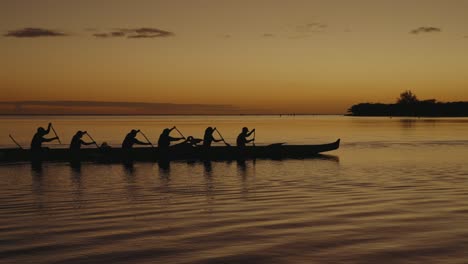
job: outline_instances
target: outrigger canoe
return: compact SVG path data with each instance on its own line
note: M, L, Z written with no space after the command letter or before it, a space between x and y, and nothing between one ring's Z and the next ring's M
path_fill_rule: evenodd
M78 153L73 153L68 149L61 148L53 149L45 149L39 153L34 153L29 150L23 149L0 149L0 163L5 163L31 161L81 161L104 162L146 161L190 160L236 160L259 159L277 159L300 158L307 158L316 156L322 153L338 149L340 144L340 138L332 143L316 145L286 145L281 143L262 146L248 146L243 149L231 146L214 146L207 149L198 146L194 147L189 145L175 145L164 151L157 148L145 147L134 148L130 150L126 150L119 148L96 149L89 148L81 149Z

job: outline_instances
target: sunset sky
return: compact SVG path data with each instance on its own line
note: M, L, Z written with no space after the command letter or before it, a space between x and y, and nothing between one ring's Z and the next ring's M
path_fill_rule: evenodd
M401 91L411 90L423 99L435 98L442 101L468 101L468 1L461 0L391 1L367 0L318 1L310 0L230 1L214 0L168 1L146 0L135 1L63 0L0 0L0 101L81 101L189 104L195 108L204 106L207 113L287 113L345 113L350 105L361 102L393 102Z

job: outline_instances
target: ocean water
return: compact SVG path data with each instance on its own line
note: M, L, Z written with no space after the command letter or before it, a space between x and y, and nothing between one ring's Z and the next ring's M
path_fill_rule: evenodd
M0 263L468 263L468 119L460 118L425 119L411 118L362 118L338 116L167 116L163 117L0 117L0 147L15 147L7 135L12 134L20 144L27 146L36 128L52 121L63 143L67 143L76 130L88 130L97 141L117 146L131 128L140 128L155 142L163 128L175 125L186 135L201 137L206 126L217 126L227 141L233 143L242 126L256 129L256 144L283 142L290 144L314 144L331 142L341 137L341 148L323 157L314 159L260 160L241 162L172 162L167 168L154 163L137 162L132 165L83 163L75 166L65 163L46 163L36 168L27 163L0 165ZM65 147L51 143L49 147Z

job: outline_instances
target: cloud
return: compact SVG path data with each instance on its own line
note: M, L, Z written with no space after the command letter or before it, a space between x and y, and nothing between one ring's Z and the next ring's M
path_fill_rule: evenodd
M136 34L134 35L130 35L126 37L129 38L151 38L164 37L166 37L161 35L155 34L157 35L151 34Z
M411 34L431 33L437 33L442 31L442 29L441 28L433 27L419 27L419 28L411 30L410 33Z
M266 38L275 37L275 35L270 33L264 33L262 36Z
M101 38L105 38L110 37L110 35L106 33L97 33L93 34L94 37Z
M104 33L94 33L93 36L98 38L102 38L117 37L123 37L125 36L125 32L119 31L112 31L114 32Z
M171 36L174 34L171 32L154 28L140 28L138 29L134 29L135 32L139 34L158 35L156 36L163 37L167 36Z
M94 37L100 38L123 37L136 39L137 38L151 38L170 37L176 35L172 32L163 30L155 28L142 27L140 28L136 28L132 29L124 28L118 29L110 32L98 33L93 34Z
M317 22L312 22L314 23L310 23L303 25L296 26L296 30L297 32L306 33L317 33L325 31L325 30L328 26L329 25Z
M125 33L124 32L114 31L116 32L112 32L109 34L113 37L121 37L125 36Z
M68 36L68 35L62 32L47 29L39 28L25 28L21 29L8 31L8 33L3 35L6 37L26 38L45 37L53 37Z
M292 34L288 38L295 39L302 39L312 37L313 33L314 34L324 33L328 27L328 25L323 23L317 22L313 22L311 23L294 26Z

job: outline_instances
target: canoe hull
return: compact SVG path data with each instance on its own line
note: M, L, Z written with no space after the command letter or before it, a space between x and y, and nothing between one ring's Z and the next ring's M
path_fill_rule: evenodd
M89 148L85 149L81 149L78 153L72 153L67 149L46 149L40 153L33 154L30 150L12 149L4 149L0 150L0 163L28 161L83 161L106 162L145 161L190 160L231 160L254 159L276 159L299 158L306 158L315 156L321 153L338 149L340 144L340 139L332 143L317 145L288 145L276 144L265 146L249 146L242 150L238 149L237 147L219 146L212 147L207 150L201 147L194 147L183 145L177 145L170 148L166 151L162 151L157 148L149 148L145 147L129 150L125 150L118 148L114 148L102 150Z

